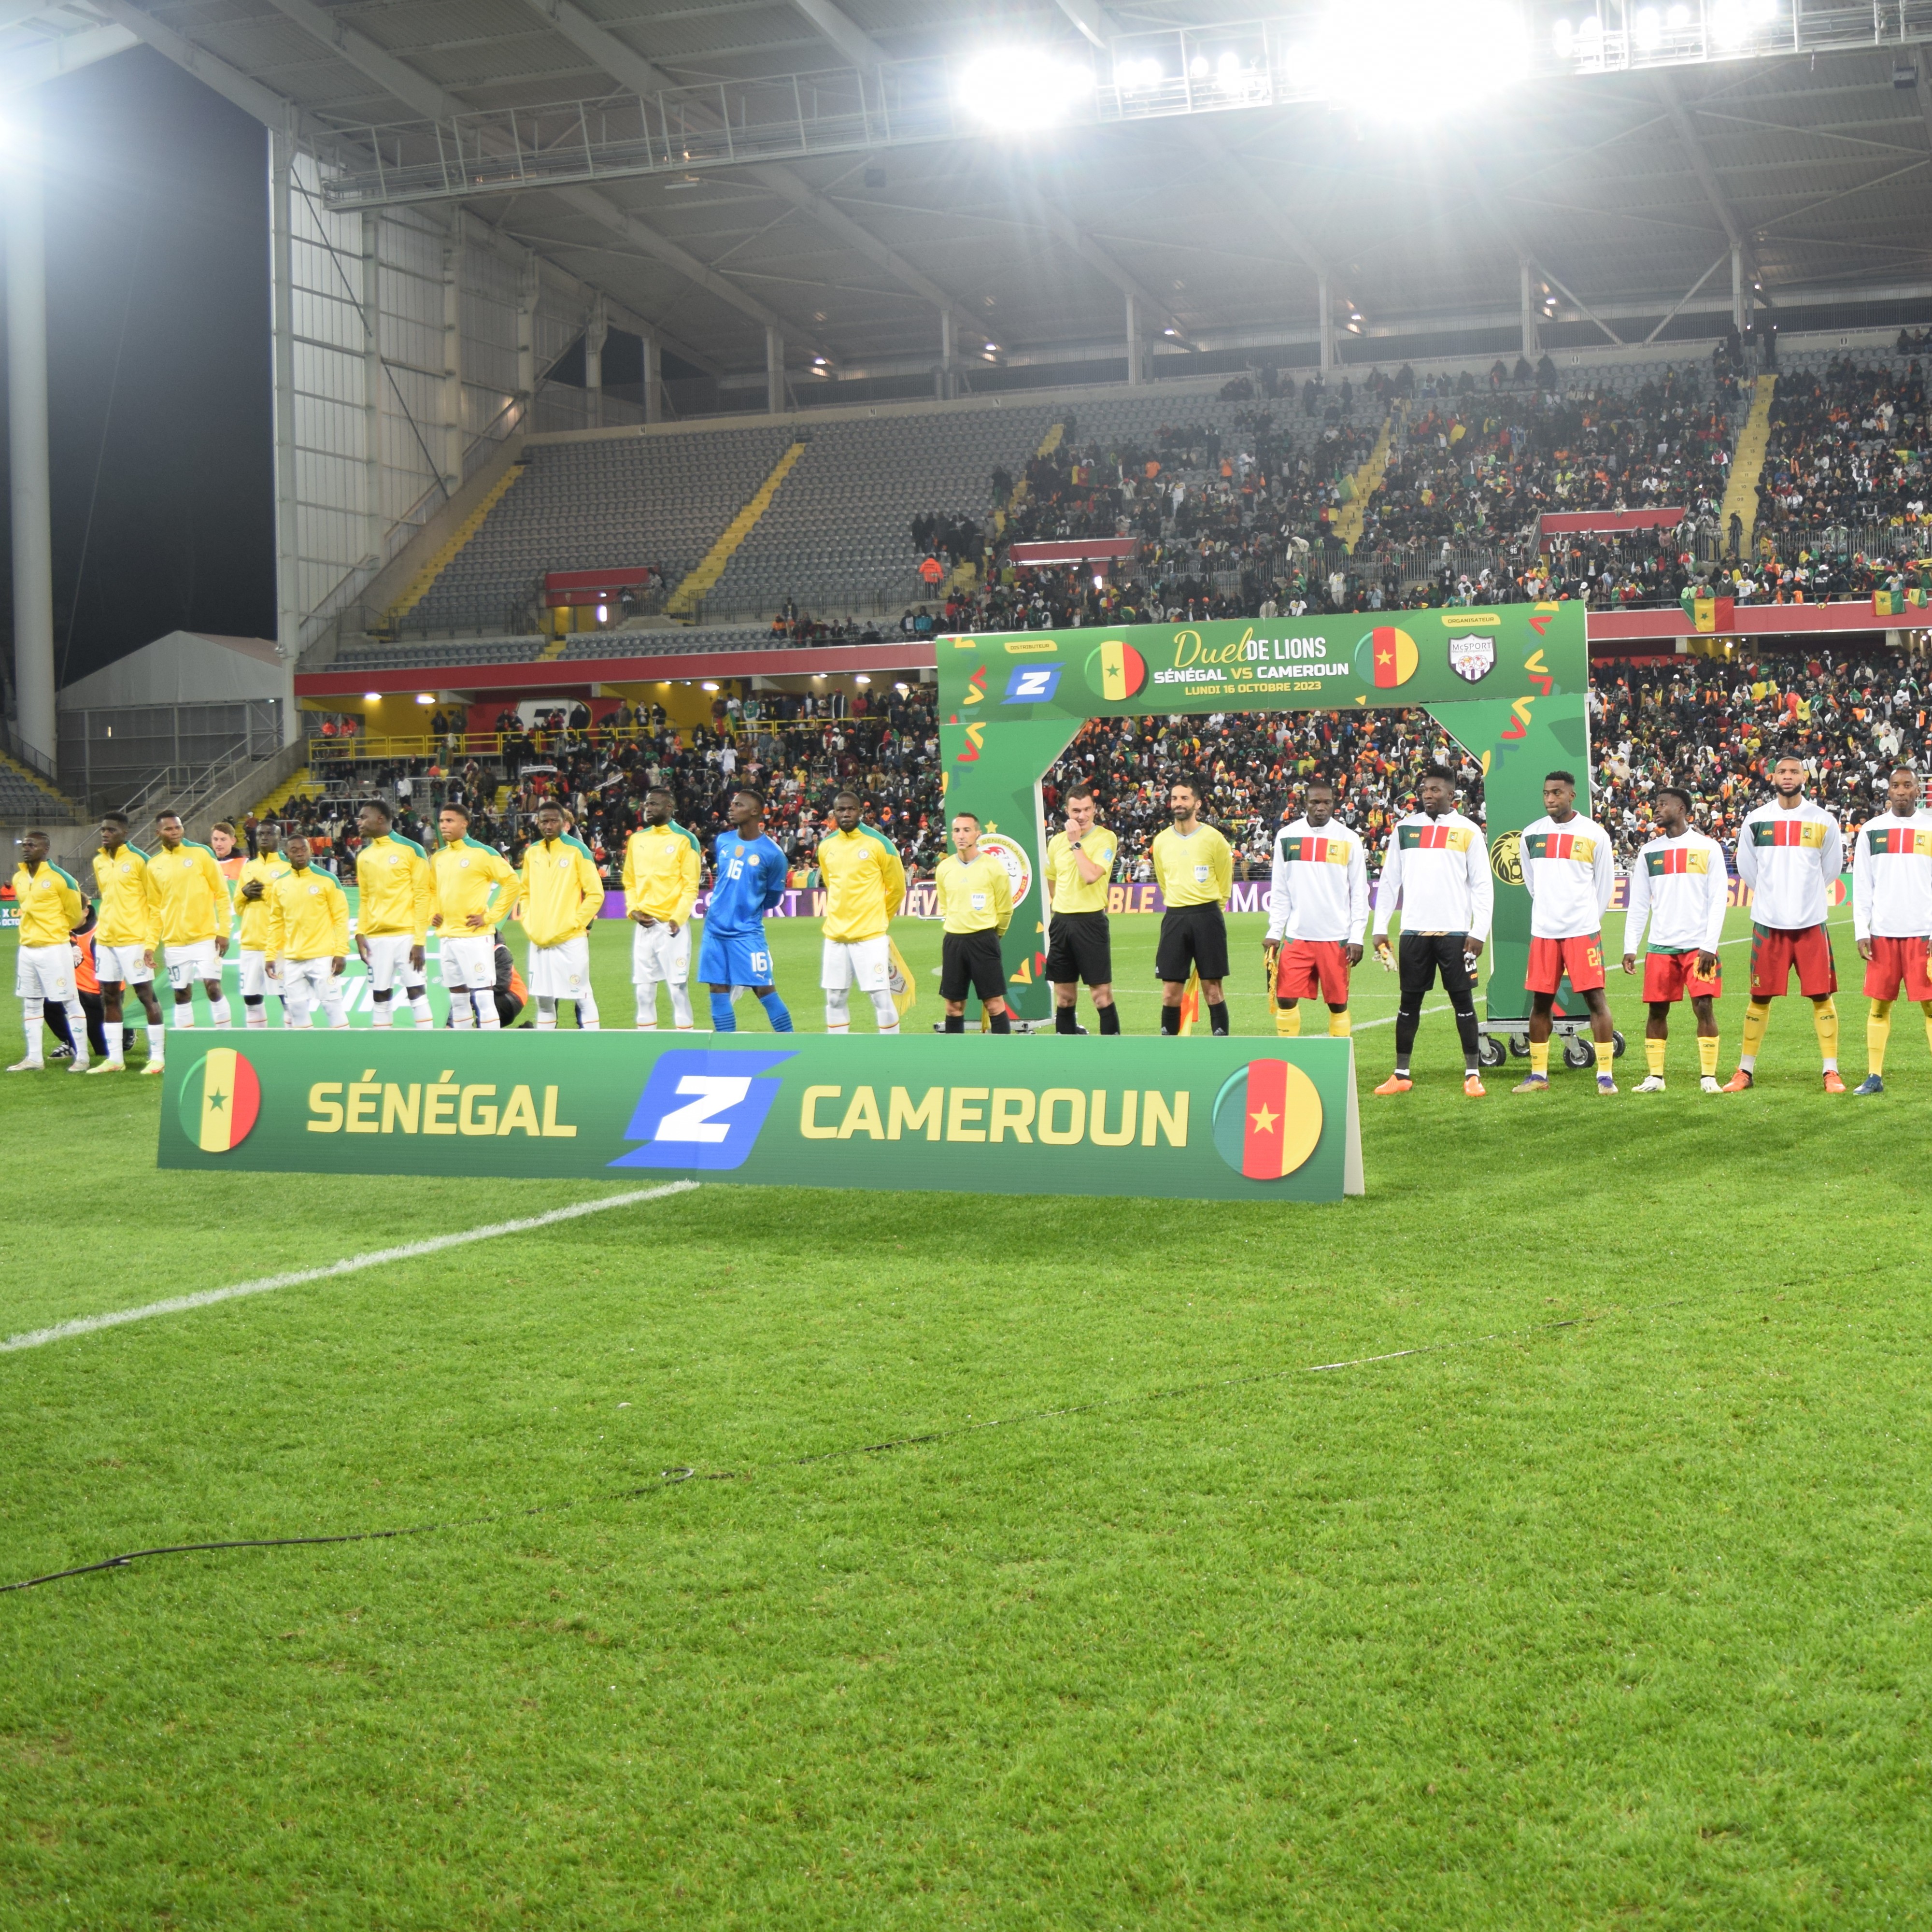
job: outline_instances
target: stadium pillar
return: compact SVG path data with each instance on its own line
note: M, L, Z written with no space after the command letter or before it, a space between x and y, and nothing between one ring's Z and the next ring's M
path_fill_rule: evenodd
M1741 335L1749 327L1750 318L1742 248L1735 242L1730 250L1732 289L1732 323Z
M446 498L454 496L461 485L464 443L462 325L461 302L464 245L462 214L459 212L452 219L442 257L443 389L441 411L442 482Z
M1144 356L1136 297L1130 291L1124 296L1126 323L1127 368L1127 382L1131 386L1142 386L1146 380Z
M604 299L601 295L594 300L585 334L585 381L590 426L601 428L604 424L602 354L608 333L608 320Z
M282 742L285 746L296 743L299 734L293 677L302 645L298 572L292 243L292 178L296 151L291 135L272 130L269 142L272 244L273 436L275 484L277 645L282 683Z
M9 105L13 130L4 153L5 244L15 673L20 736L52 769L57 753L51 556L44 222L40 96L37 89L27 89Z
M646 423L655 424L662 421L663 412L662 356L662 345L654 334L646 333L642 338L644 367L644 405Z
M1533 266L1528 256L1520 258L1522 347L1521 353L1525 359L1534 362L1540 356L1540 350L1534 302Z
M386 532L382 499L382 393L385 380L381 346L380 266L380 212L365 209L362 218L361 298L365 334L364 358L364 436L363 494L367 560L372 570L380 568Z
M950 310L942 308L940 312L941 336L941 354L940 367L936 376L935 400L951 400L956 393L956 344L954 317Z
M785 388L783 334L776 324L766 325L766 350L768 412L782 413L785 406Z
M526 251L520 264L518 310L517 388L524 406L520 427L526 430L531 428L536 384L536 349L537 314L542 293L541 262L533 251Z
M1318 275L1318 366L1324 374L1335 366L1335 343L1332 313L1330 286L1328 274L1324 272Z

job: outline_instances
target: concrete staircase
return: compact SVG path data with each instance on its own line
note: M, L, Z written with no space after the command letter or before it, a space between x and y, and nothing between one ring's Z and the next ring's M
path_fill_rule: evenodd
M667 614L689 619L704 595L716 584L730 560L764 514L789 473L806 451L806 443L796 441L790 446L753 496L744 505L698 564L675 588L664 606ZM547 649L544 657L557 654Z
M1008 517L1018 508L1028 496L1030 484L1024 475L1016 483L1006 503L995 511L994 520L995 535L1004 532ZM1064 422L1057 422L1050 427L1034 452L1035 458L1048 456L1058 450L1064 438Z
M1343 505L1331 526L1332 532L1351 554L1360 538L1365 523L1369 500L1382 485L1396 434L1406 419L1406 406L1399 402L1387 418L1366 461L1351 474L1354 494L1350 501Z
M273 789L260 802L253 808L254 815L258 818L274 819L280 817L297 798L305 800L320 796L325 788L323 782L304 764Z
M1749 556L1754 540L1758 487L1764 468L1770 428L1769 416L1777 382L1776 374L1764 374L1756 377L1752 403L1737 440L1721 514L1721 529L1726 546L1733 514L1739 518L1742 532L1738 550L1740 557Z
M25 822L32 818L44 818L52 823L78 824L86 821L89 815L83 805L67 797L38 771L4 751L0 751L0 769L10 781L3 790L7 797L0 805L0 822Z

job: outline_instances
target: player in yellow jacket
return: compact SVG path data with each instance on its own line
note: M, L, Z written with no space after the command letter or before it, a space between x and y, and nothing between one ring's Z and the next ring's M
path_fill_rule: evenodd
M125 989L131 986L146 1016L148 1049L148 1074L159 1074L164 1065L165 1031L161 1010L153 989L153 967L160 938L160 894L146 854L127 842L128 822L124 814L105 814L100 826L100 848L93 860L99 910L94 938L94 968L102 1000L106 1055L89 1072L97 1074L124 1071L127 1030L123 1023Z
M358 826L364 842L356 857L358 901L356 944L370 981L372 1024L381 1029L391 1026L394 987L402 983L418 1030L434 1027L424 976L431 893L429 861L420 845L392 832L388 807L374 800L360 808Z
M183 822L177 813L165 812L156 821L160 850L149 856L149 867L160 890L161 934L175 1006L171 1025L178 1030L194 1028L193 988L197 980L204 986L213 1026L224 1029L232 1024L219 963L228 950L232 908L228 885L210 847L185 839Z
M468 836L469 815L464 806L452 802L442 808L438 823L443 842L431 862L432 906L430 926L440 932L441 970L453 1029L486 1030L501 1030L494 995L496 927L509 914L517 895L518 874L500 851Z
M288 1023L292 1027L313 1026L317 1006L325 1013L332 1030L345 1029L350 1024L343 1002L341 978L350 945L346 898L335 878L310 866L310 843L302 835L292 832L286 841L287 869L266 889L267 970L280 984Z
M522 866L521 916L529 945L527 979L537 1009L536 1029L554 1030L558 999L577 1001L580 1028L595 1030L600 1020L590 978L588 928L602 905L604 889L593 856L581 842L566 834L564 813L555 805L545 805L536 814L538 836L526 848Z
M636 999L636 1024L640 1030L656 1029L656 986L661 981L668 986L674 1024L679 1030L694 1030L688 988L691 953L690 922L702 878L702 854L698 838L673 818L676 800L669 788L658 786L646 794L644 824L632 833L626 844L622 871L627 915L634 926L632 975Z
M268 916L266 889L290 868L281 853L279 828L266 821L256 827L255 856L244 860L235 878L239 977L246 1028L260 1030L268 1027L266 998L271 989L266 970L271 956L267 949ZM284 1023L287 1018L284 993Z
M892 997L890 922L905 898L905 874L898 854L882 832L861 821L861 801L854 792L840 791L832 802L836 829L820 843L816 856L826 894L823 928L821 986L826 994L826 1031L839 1035L849 1033L848 993L854 985L871 998L880 1034L898 1034L900 1016Z
M8 1072L40 1070L44 1068L44 1018L49 1000L62 1007L68 1019L75 1054L68 1071L84 1073L88 1065L87 1018L76 991L72 932L83 922L86 908L74 878L50 861L50 838L46 832L33 829L20 838L21 862L11 881L19 913L16 993L22 1003L26 1054Z

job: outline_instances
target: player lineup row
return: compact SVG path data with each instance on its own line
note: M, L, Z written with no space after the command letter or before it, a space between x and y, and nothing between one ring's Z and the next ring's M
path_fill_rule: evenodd
M21 909L19 986L28 1052L11 1072L42 1066L40 1021L50 1001L67 1013L77 1072L124 1067L124 997L131 988L146 1014L150 1073L164 1066L168 1026L154 989L156 957L164 954L175 1031L194 1028L193 988L203 986L215 1027L232 1025L220 959L235 942L246 1025L266 1026L268 997L280 995L289 1024L347 1026L341 979L352 950L364 962L374 1024L391 1025L399 992L418 1028L430 1027L427 942L436 933L452 1026L497 1030L497 928L511 918L524 925L537 1028L554 1028L559 1000L574 1003L580 1027L602 1024L589 971L588 932L603 910L602 879L560 807L544 807L520 868L470 836L461 806L444 807L434 854L393 832L385 806L362 808L356 937L340 884L310 863L307 841L265 826L233 879L167 814L153 855L128 844L125 820L107 816L93 866L100 912L89 940L104 1008L106 1056L90 1067L76 986L74 934L89 912L76 880L49 861L45 834L28 833L14 886ZM1275 840L1264 962L1278 1033L1298 1034L1304 998L1324 1003L1331 1036L1350 1034L1349 985L1373 911L1377 958L1400 976L1394 1071L1378 1094L1408 1092L1423 1000L1440 980L1462 1039L1466 1094L1484 1096L1474 976L1493 918L1492 865L1517 868L1532 902L1526 1094L1546 1091L1556 998L1564 980L1588 1006L1600 1092L1616 1092L1601 923L1616 882L1610 838L1576 807L1574 776L1558 770L1545 779L1545 815L1490 853L1481 828L1456 809L1456 777L1438 766L1422 778L1419 808L1390 828L1372 896L1362 837L1334 816L1334 788L1318 777ZM1706 1092L1749 1088L1770 1010L1795 971L1813 1006L1826 1089L1839 1092L1835 968L1823 921L1844 851L1837 820L1804 795L1802 764L1783 758L1773 766L1773 797L1744 820L1738 866L1754 898L1750 992L1737 1073L1718 1083L1718 940L1730 885L1722 848L1690 824L1688 794L1666 787L1655 798L1658 832L1632 865L1623 965L1643 971L1648 1092L1663 1090L1670 1007L1689 999ZM1932 1040L1932 818L1919 811L1916 773L1892 774L1886 811L1860 828L1853 848L1854 925L1871 1006L1864 1094L1880 1093L1892 1007L1900 994L1922 1004ZM816 856L826 890L820 975L828 1031L848 1032L853 988L871 999L880 1034L896 1034L912 986L889 931L907 884L898 852L844 791ZM1232 848L1200 816L1201 789L1178 780L1151 856L1166 904L1156 962L1164 1034L1190 1031L1203 1004L1212 1030L1226 1034ZM735 792L711 854L712 891L696 967L716 1032L735 1031L734 992L753 994L776 1032L794 1027L775 981L764 921L785 891L786 857L765 832L761 794ZM1078 1034L1077 991L1086 986L1102 1034L1118 1034L1106 896L1118 849L1091 786L1076 784L1046 853L1047 956L1057 1030ZM662 986L676 1028L692 1031L691 930L705 856L661 788L627 844L622 867L639 1028L655 1028ZM994 1032L1011 1030L1000 942L1012 916L1012 876L971 813L959 813L937 874L946 1030L963 1031L968 994L980 998Z

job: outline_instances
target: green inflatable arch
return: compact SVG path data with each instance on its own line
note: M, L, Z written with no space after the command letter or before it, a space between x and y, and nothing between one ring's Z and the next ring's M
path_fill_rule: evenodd
M938 676L946 810L976 812L1016 878L1015 914L1004 946L1012 1007L1023 1020L1048 1017L1051 996L1042 976L1045 952L1042 778L1089 718L1277 711L1424 709L1483 766L1490 860L1498 886L1486 1009L1491 1024L1524 1019L1530 908L1516 854L1521 827L1542 814L1541 781L1553 766L1576 770L1588 793L1588 650L1582 605L1568 602L1208 622L938 638Z

